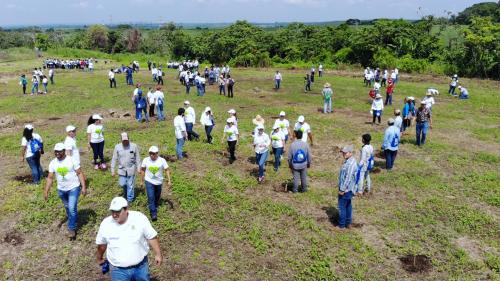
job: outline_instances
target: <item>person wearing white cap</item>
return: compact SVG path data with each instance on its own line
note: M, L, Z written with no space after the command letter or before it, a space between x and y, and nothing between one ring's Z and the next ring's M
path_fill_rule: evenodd
M305 117L301 115L302 116L299 116L297 121L294 127L294 131L298 131L299 130L303 132L301 139L302 141L307 143L308 142L308 138L311 142L311 146L313 146L313 139L310 125L309 124L305 122Z
M256 162L258 165L258 183L262 183L264 179L264 170L265 166L268 156L269 152L269 148L271 141L269 135L264 132L264 124L258 124L256 128L258 132L254 136L253 144L256 155Z
M222 143L226 137L227 135L227 142L230 155L229 161L231 165L236 159L235 154L236 145L238 144L239 134L238 128L234 125L234 118L229 118L226 120L227 124L224 128L224 131L221 142Z
M282 79L282 76L280 72L278 71L277 70L274 76L275 87L274 88L275 90L279 90L280 88L281 83Z
M122 197L116 197L112 200L109 208L111 215L107 217L101 222L96 238L97 249L96 252L97 262L101 267L103 273L108 272L111 266L111 271L110 275L112 280L150 280L148 257L149 248L151 247L154 253L156 266L160 266L163 262L158 235L146 216L140 212L130 210L126 200Z
M228 109L229 118L232 118L233 120L233 124L236 128L238 126L238 122L237 113L235 109L230 109L229 111Z
M281 156L282 156L285 144L285 136L279 125L275 123L273 126L273 130L271 133L271 143L274 156L274 171L278 171L279 168L281 164Z
M458 79L458 75L456 74L454 74L449 85L449 89L448 93L451 95L455 95L455 90L457 86L459 81Z
M432 117L431 119L432 114L430 110L427 108L426 103L425 101L421 101L420 107L417 109L416 114L416 142L417 146L420 146L425 144L427 132L428 132L429 128L432 129Z
M383 143L382 145L382 149L384 152L386 160L386 168L388 171L392 170L397 154L399 148L400 136L400 132L398 128L394 124L395 120L391 117L388 121L389 127L385 130Z
M79 149L77 145L76 138L76 127L72 125L67 125L66 130L67 135L64 142L65 147L66 151L66 155L71 156L71 157L75 163L80 164L80 154Z
M203 113L200 118L200 122L202 126L204 126L206 134L207 139L207 143L212 144L212 140L213 138L211 135L212 130L215 125L215 122L214 117L212 111L210 107L206 107Z
M357 188L356 181L356 174L358 170L358 165L353 154L353 145L350 145L343 147L341 151L342 155L345 160L339 172L338 189L339 187L338 194L339 224L338 225L339 229L349 228L352 221L352 199L355 193Z
M333 91L331 88L331 84L329 83L325 83L324 86L322 93L323 97L324 105L323 109L323 113L332 113L332 99Z
M157 112L157 115L158 121L162 121L165 120L164 113L164 106L165 100L164 93L160 90L162 89L161 86L157 86L154 95Z
M129 203L133 202L135 197L135 180L136 174L140 173L140 165L139 161L141 160L140 156L139 147L134 143L130 142L128 135L125 131L121 135L121 143L115 145L112 158L111 165L111 174L114 178L115 172L116 163L118 163L118 174L119 178L118 182L120 187L122 187L124 194L127 199Z
M44 200L48 200L49 191L52 185L55 174L57 181L57 189L58 195L62 201L65 208L68 219L68 235L70 239L76 239L77 217L77 205L80 192L84 195L86 194L86 187L85 178L79 164L74 162L73 159L65 154L65 145L62 143L57 143L54 148L55 158L49 163L49 172L44 192Z
M460 92L460 94L458 98L461 99L468 99L469 97L468 91L465 87L459 86L458 87L458 88Z
M190 103L188 100L184 101L184 107L185 109L184 118L186 129L188 140L190 141L194 139L199 141L199 134L196 133L193 128L195 124L196 115L193 107L191 107Z
M425 103L425 107L430 111L432 111L432 107L435 103L434 97L433 97L431 92L427 92L425 97L421 101Z
M142 181L145 186L147 192L148 202L148 206L152 220L155 221L157 220L158 207L160 202L162 187L164 179L163 172L165 172L167 179L167 187L171 187L171 178L170 174L169 167L165 159L159 156L159 150L157 146L151 146L149 149L149 156L143 159L141 166L141 175Z
M102 169L106 169L106 165L104 161L104 128L102 124L102 117L97 114L93 114L88 121L87 133L87 137L89 145L92 149L93 153L93 157L94 169L97 170L100 168Z
M401 116L401 111L399 109L395 109L394 112L395 117L395 121L394 125L400 130L400 133L402 130L402 126L403 120Z
M183 158L183 148L185 141L188 137L184 118L185 110L184 108L179 108L178 111L178 115L174 118L173 122L175 130L176 144L176 155L179 160Z
M41 179L43 176L43 170L40 163L41 155L44 154L43 141L40 135L34 132L34 127L30 124L25 124L23 132L23 136L21 140L21 162L27 161L31 171L33 184L39 184Z
M274 126L278 126L279 127L281 132L284 134L285 138L285 145L288 140L290 132L290 125L288 120L286 118L285 120L286 113L283 111L281 111L279 115L279 118L275 120Z
M372 124L375 124L375 120L378 119L378 124L381 124L381 118L384 106L383 99L382 101L382 97L380 94L376 94L375 98L372 103L371 108L372 115L373 117Z
M253 132L252 133L253 136L256 136L259 132L258 126L261 125L263 126L265 123L265 119L260 115L256 115L256 116L253 120L252 118L252 123L257 127L255 127Z

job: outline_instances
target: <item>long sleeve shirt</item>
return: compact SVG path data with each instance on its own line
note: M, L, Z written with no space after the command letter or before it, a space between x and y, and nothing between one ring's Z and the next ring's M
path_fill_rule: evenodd
M291 145L288 151L288 159L289 167L293 168L295 170L299 170L307 168L311 163L311 161L312 161L309 147L307 143L301 140L295 140ZM296 163L293 161L294 155L300 150L302 150L305 154L307 159L308 160L302 163Z
M341 168L339 176L339 180L338 187L340 192L350 192L348 191L355 192L356 190L356 175L358 167L355 158L352 156L344 162Z
M118 163L118 175L123 176L131 176L136 174L136 170L138 172L140 168L140 159L139 148L135 143L130 143L128 147L125 147L120 143L115 146L111 163L111 170L115 172L116 163Z
M371 109L374 110L383 110L384 106L383 100L380 98L378 99L374 99L372 103Z
M365 171L367 170L368 166L368 161L373 153L373 146L371 145L364 145L361 151L361 155L359 165L362 166L362 170Z
M254 137L254 141L253 144L255 148L255 152L261 154L267 152L271 143L270 136L265 133L264 133L261 135L257 133Z
M385 131L383 144L381 149L385 150L387 149L393 151L397 151L399 146L400 134L400 129L393 125L393 126L388 127Z

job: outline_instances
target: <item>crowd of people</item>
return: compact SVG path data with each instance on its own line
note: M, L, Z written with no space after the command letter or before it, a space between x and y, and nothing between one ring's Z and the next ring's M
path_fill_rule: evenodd
M79 59L64 59L52 58L48 58L44 60L43 64L43 68L50 69L74 69L87 70L92 71L95 63L98 63L98 60L93 58ZM105 61L106 65L107 61Z

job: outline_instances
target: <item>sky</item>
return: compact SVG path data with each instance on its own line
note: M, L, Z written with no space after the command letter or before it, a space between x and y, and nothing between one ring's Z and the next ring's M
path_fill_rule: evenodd
M171 21L175 23L229 23L238 20L246 20L252 22L267 23L296 21L301 22L340 21L352 18L362 19L389 18L420 19L423 15L445 16L446 10L456 14L471 5L485 1L463 0L43 0L0 0L0 26L26 25L67 24L97 24L140 23L162 23Z

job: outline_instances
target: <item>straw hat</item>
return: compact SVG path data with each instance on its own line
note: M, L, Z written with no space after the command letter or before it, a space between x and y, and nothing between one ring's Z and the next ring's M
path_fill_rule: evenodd
M265 121L260 115L256 115L256 116L252 121L254 125L262 125L266 122Z
M331 86L331 84L327 82L327 83L324 84L324 88L330 88Z

